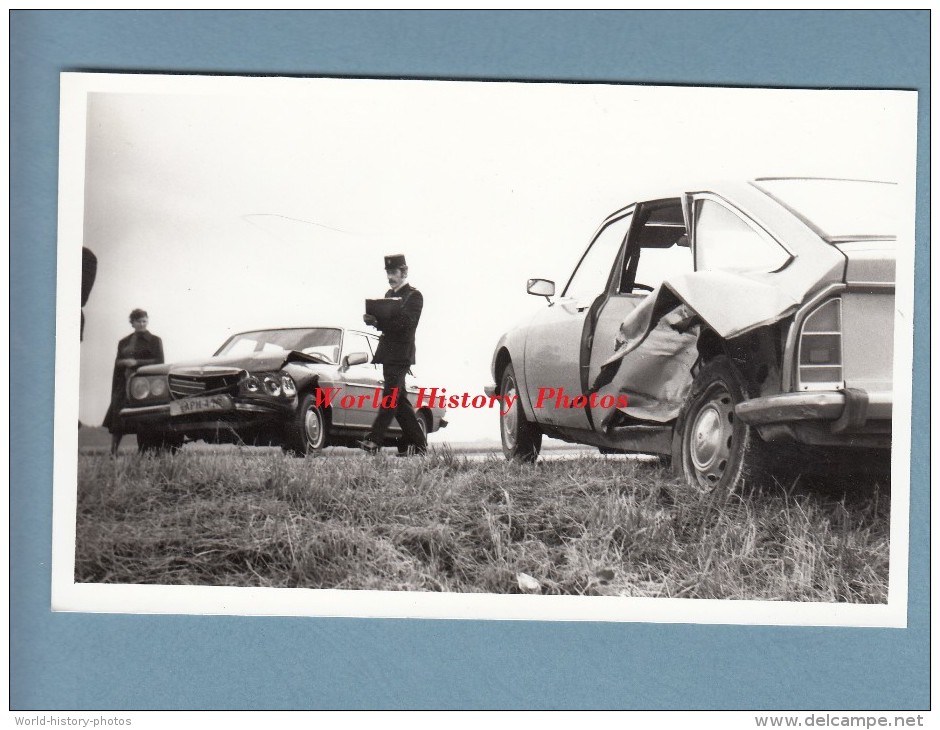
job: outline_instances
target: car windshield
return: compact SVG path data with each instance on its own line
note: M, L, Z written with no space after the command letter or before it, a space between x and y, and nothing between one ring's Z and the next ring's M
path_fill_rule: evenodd
M820 179L765 179L756 181L754 185L802 219L823 238L832 243L863 239L894 239L898 226L898 187L893 183L852 180Z
M216 356L239 355L262 352L276 352L293 350L312 355L327 362L335 364L338 360L341 341L341 330L333 328L291 328L285 329L263 330L238 334L229 339L215 354Z

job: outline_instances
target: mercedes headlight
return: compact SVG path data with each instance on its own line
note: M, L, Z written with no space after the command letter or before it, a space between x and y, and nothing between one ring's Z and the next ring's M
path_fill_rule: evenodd
M131 380L130 391L132 397L137 400L141 400L146 399L151 393L149 381L146 377L136 377Z
M292 378L289 375L285 374L281 376L281 384L285 397L292 397L296 395L296 386Z
M265 375L263 378L263 384L265 392L269 395L275 397L279 396L281 392L281 385L280 380L271 375Z

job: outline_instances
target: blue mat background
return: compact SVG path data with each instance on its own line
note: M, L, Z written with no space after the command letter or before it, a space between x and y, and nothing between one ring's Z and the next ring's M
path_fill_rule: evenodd
M11 600L11 710L412 708L829 709L915 710L929 708L929 349L929 11L724 11L446 12L12 11L10 16L11 64ZM880 629L628 624L53 614L50 607L53 384L59 72L68 70L659 83L664 84L840 88L898 88L919 90L915 349L909 629Z

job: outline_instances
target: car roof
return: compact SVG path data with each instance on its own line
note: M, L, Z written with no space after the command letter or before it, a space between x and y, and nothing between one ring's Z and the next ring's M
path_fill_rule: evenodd
M637 187L636 191L638 195L631 196L622 207L611 213L608 218L614 217L630 206L640 203L681 197L686 194L709 192L734 199L741 196L748 197L756 193L765 195L755 184L762 182L790 180L827 180L853 182L868 182L890 184L892 181L820 176L781 175L734 179L708 179L692 180L673 185L656 184L646 188Z

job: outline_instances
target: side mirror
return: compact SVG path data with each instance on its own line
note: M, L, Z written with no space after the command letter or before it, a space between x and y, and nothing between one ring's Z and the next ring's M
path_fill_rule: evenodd
M364 352L353 352L344 357L342 363L342 369L347 369L350 367L355 365L368 363L370 357Z
M554 296L555 292L555 285L553 281L545 279L536 278L527 280L527 293L538 296L549 297Z

